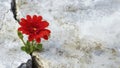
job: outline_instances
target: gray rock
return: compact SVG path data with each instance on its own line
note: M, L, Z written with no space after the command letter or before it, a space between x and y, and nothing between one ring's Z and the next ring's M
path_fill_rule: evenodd
M26 64L27 66L27 68L32 68L32 61L33 60L29 59Z
M26 63L22 63L18 68L27 68L27 67Z
M32 68L32 60L30 58L26 63L22 63L18 68Z

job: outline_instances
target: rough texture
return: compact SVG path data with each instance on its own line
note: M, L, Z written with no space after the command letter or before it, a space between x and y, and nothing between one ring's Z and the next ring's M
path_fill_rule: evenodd
M52 31L50 39L47 41L42 41L44 46L44 51L40 53L34 54L38 56L41 67L42 66L45 68L119 68L120 66L120 40L120 0L63 0L25 0L19 0L17 1L18 13L18 18L23 17L24 17L28 14L32 15L36 14L38 15L42 15L44 19L51 23L49 28Z
M0 0L0 68L16 68L22 63L27 61L30 57L30 56L20 50L20 48L22 45L19 40L16 32L17 30L18 24L13 17L13 15L11 11L10 12L11 6L11 0Z
M40 53L38 52L33 54L37 57L38 64L39 62L40 67L47 68L120 68L120 39L120 0L63 0L16 0L17 6L17 18L25 17L28 14L32 15L36 14L38 15L42 15L44 19L51 23L50 24L49 28L52 31L50 39L47 41L42 41L42 42L44 46L44 51ZM0 24L1 29L2 28L0 31L0 43L2 49L0 51L4 52L0 54L0 58L3 58L0 61L1 62L0 66L4 66L1 68L5 68L9 67L14 68L20 62L22 62L21 58L24 59L24 53L20 51L18 44L20 44L17 37L15 32L14 32L17 27L16 25L10 25L16 22L9 16L12 16L11 12L7 13L8 8L7 9L3 9L3 7L0 7L0 10L4 10L6 11L0 13L3 18L1 17L0 21L6 23ZM7 61L12 61L14 60L7 59L8 60L3 63L2 62L4 60L6 60L6 58L14 56L18 55L17 56L19 55L19 59L16 59L14 61L13 63L10 62L8 66L7 65ZM7 1L8 0L4 0L5 4L1 1L0 5L6 5ZM1 57L5 55L6 54L5 58ZM16 42L12 40L17 39ZM12 56L8 54L10 53L11 54L12 52ZM21 60L17 63L15 63L19 60ZM9 23L6 22L10 21L9 22ZM7 6L8 7L8 3Z
M21 63L21 65L17 68L32 68L32 60L30 59L25 63Z

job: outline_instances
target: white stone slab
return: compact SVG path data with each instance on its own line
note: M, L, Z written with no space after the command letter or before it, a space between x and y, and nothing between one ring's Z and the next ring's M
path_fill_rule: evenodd
M20 50L21 45L22 46L21 42L18 38L17 33L18 24L13 17L13 15L11 11L10 12L11 6L11 0L0 0L0 68L16 68L22 63L27 61L30 57L30 56Z
M32 15L36 14L38 15L42 15L44 19L48 21L50 24L49 28L52 31L50 39L47 41L42 41L42 42L44 46L44 51L40 53L39 52L39 57L42 63L42 66L46 68L119 68L120 66L120 18L120 1L118 0L63 0L25 0L19 0L17 1L18 13L18 18L24 17L28 14Z

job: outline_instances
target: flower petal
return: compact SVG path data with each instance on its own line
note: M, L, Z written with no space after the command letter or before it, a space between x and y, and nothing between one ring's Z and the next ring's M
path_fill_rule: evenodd
M20 27L19 26L18 31L20 31L24 34L28 35L28 40L30 41L34 40L38 43L42 42L41 41L41 37L42 38L46 40L48 40L48 38L51 32L50 30L44 28L48 27L49 23L46 21L42 21L42 16L39 16L35 15L32 17L29 15L27 15L25 20L25 18L22 18L20 22L19 21Z
M27 22L26 19L22 18L21 17L21 22Z
M29 35L28 40L30 41L34 40L35 36L33 35Z
M48 31L46 32L51 33L51 31L47 29L44 29L44 31Z
M39 34L39 37L44 38L44 36L49 36L50 34L50 30L44 29L45 30L41 30Z
M40 27L42 29L46 28L49 24L47 21L43 21L39 24L41 24Z
M26 16L28 22L29 21L31 20L31 16L29 15Z
M35 39L37 43L40 43L41 41L41 39L39 38L37 38Z
M41 22L42 18L42 16L38 16L37 19L38 22Z
M33 17L33 23L36 23L37 21L37 16L35 14Z
M43 38L46 40L48 40L48 36L46 34Z
M19 26L18 31L20 31L24 30L21 26L20 28Z
M20 22L18 23L22 26L26 26L27 23L25 22Z

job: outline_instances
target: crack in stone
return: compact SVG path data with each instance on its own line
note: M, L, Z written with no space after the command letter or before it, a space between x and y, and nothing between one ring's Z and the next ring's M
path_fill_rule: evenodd
M31 60L30 58L26 63L21 63L21 65L17 68L39 68L38 65L39 65L36 59L36 56L30 55L31 56ZM17 7L16 0L11 0L11 11L13 14L15 20L19 23L19 19L17 17ZM40 67L41 67L41 66L40 65Z
M11 3L11 10L14 16L14 18L18 23L19 21L19 19L17 19L17 9L16 4L16 0L12 0Z

